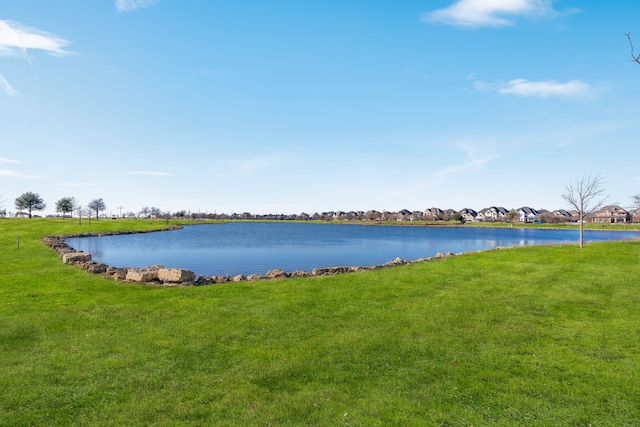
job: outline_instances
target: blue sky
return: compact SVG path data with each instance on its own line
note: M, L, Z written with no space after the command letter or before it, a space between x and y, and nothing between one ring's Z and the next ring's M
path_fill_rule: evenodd
M7 211L15 211L13 200L25 191L39 192L53 213L57 199L71 195L84 205L94 198L103 198L110 212L138 211L144 206L155 206L165 211L282 213L319 212L333 210L414 210L496 206L556 209L569 207L560 196L569 181L588 174L604 176L609 200L628 207L632 195L639 192L640 66L631 62L627 31L640 47L640 2L632 0L609 2L590 0L423 0L374 1L356 0L256 1L136 0L3 0L0 6L0 194Z

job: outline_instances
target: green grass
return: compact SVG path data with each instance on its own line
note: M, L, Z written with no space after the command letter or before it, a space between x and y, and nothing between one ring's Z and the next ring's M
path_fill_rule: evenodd
M335 276L182 288L156 288L112 281L64 264L40 242L41 235L86 232L89 224L79 227L74 220L0 220L0 426L47 425L286 425L566 426L635 426L640 420L640 241L589 244L581 251L575 246L547 246L468 254L405 267ZM102 220L91 224L92 231L163 227L163 222Z

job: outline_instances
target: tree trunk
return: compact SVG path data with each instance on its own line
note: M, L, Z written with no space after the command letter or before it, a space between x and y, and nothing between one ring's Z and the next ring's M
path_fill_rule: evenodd
M583 215L581 211L580 215L579 228L579 246L581 250L583 247L584 238L583 237Z

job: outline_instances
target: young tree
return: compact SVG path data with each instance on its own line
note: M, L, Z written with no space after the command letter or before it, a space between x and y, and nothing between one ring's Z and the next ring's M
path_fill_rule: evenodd
M565 188L565 192L562 196L564 200L568 202L579 214L579 245L582 250L584 241L583 234L583 228L584 218L597 210L603 206L608 196L603 195L605 191L603 187L604 179L598 175L594 177L590 175L578 178L574 181L569 183Z
M32 218L32 211L36 210L40 211L45 209L46 205L43 199L39 194L31 192L27 192L22 194L22 195L15 199L15 205L16 209L20 210L27 209L29 213L29 218Z
M91 201L88 205L89 210L96 213L96 220L100 219L99 218L99 212L106 210L106 206L102 198L98 198L100 199L95 199Z
M511 209L507 214L507 221L513 223L517 222L519 215L517 211L515 209Z
M62 212L63 216L65 220L66 214L74 211L77 203L74 197L64 197L56 202L56 212Z
M142 208L139 213L143 218L147 218L148 217L150 212L150 208L146 206Z

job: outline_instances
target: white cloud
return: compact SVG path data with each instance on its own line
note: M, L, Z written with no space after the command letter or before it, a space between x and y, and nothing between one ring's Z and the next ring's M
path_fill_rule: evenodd
M137 175L152 176L161 177L168 176L172 176L175 174L165 172L155 171L130 171L126 173L129 175Z
M0 169L0 177L10 177L28 179L37 179L40 177L25 174L17 171L4 169Z
M11 97L17 98L21 96L20 92L16 91L7 81L1 73L0 75L0 86L7 95Z
M138 9L148 7L156 4L158 0L115 0L115 4L118 12L129 12L134 11Z
M17 160L16 160L0 157L0 163L21 163Z
M266 155L262 157L251 159L244 160L233 164L233 168L241 174L247 174L259 171L278 163L283 160L282 156L274 154L275 155Z
M76 182L64 182L60 184L60 185L68 187L79 187L92 186L96 185L94 183Z
M470 169L478 169L495 160L503 156L503 154L488 155L481 157L479 157L471 146L467 145L462 145L461 148L467 155L467 160L463 163L450 166L439 170L434 173L435 178L443 178L463 172Z
M542 16L556 13L550 5L550 0L460 0L448 7L423 14L423 20L432 23L441 23L461 27L501 27L513 25L513 18L520 16Z
M530 81L526 79L513 79L505 83L489 83L480 81L476 79L475 73L471 73L464 79L473 81L474 88L478 91L495 91L504 95L512 95L547 98L550 97L573 98L586 98L592 96L605 89L601 87L596 89L590 85L579 80L574 80L564 83L560 83L554 80L534 81Z
M0 56L20 56L28 58L27 54L28 50L41 50L53 56L63 56L71 53L63 49L70 43L68 41L44 31L38 29L25 26L17 22L12 21L0 20Z
M497 91L502 94L506 94L523 96L544 97L565 97L582 98L588 96L592 91L591 86L578 80L573 80L566 83L559 83L553 80L541 81L536 82L523 79L514 79L498 87Z

